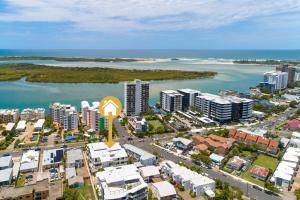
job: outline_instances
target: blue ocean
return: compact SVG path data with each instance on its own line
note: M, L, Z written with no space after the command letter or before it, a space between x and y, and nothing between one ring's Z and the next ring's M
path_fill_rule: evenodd
M153 104L158 101L160 90L171 89L188 88L197 89L206 92L217 93L221 90L234 90L242 92L248 91L249 87L255 86L262 81L263 73L267 71L274 70L275 66L255 65L245 65L235 64L231 61L242 59L265 59L288 60L300 60L300 50L0 50L0 56L42 56L65 57L87 57L92 58L96 57L107 58L152 58L156 60L152 62L132 62L110 63L88 62L66 62L31 60L12 61L8 62L4 61L0 62L0 66L6 63L28 63L43 64L51 66L70 67L106 67L130 69L167 69L201 71L214 71L219 73L214 78L176 81L150 81L150 103ZM79 108L81 100L94 101L98 101L103 97L109 95L113 95L123 99L123 83L115 84L68 84L46 83L30 83L24 80L0 82L0 108L17 108L21 109L25 108L48 107L50 103L54 102L71 103Z

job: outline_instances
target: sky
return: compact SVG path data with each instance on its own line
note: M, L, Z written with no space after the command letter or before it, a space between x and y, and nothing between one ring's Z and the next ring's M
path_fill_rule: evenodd
M0 0L0 49L300 49L300 0Z

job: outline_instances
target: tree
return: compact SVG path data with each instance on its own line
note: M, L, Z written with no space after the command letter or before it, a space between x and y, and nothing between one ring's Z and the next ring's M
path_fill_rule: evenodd
M295 101L291 101L289 104L290 107L292 108L296 108L298 104L299 103Z
M300 188L299 188L295 190L294 193L297 199L298 200L300 200Z

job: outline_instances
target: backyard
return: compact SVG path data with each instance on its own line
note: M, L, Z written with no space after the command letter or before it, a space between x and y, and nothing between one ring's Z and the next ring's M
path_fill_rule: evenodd
M85 183L82 187L78 188L68 188L68 187L65 183L64 186L64 198L67 199L88 200L93 200L94 198L92 186L90 183L86 182Z
M241 177L249 181L259 185L263 187L265 182L254 178L252 177L251 176L250 172L253 167L253 166L257 165L269 169L271 169L273 173L277 166L279 161L277 159L266 155L260 154L257 158L247 170L247 171L243 173Z
M149 132L155 134L159 133L163 133L167 130L164 129L166 129L164 125L158 120L150 120L148 121L149 127Z

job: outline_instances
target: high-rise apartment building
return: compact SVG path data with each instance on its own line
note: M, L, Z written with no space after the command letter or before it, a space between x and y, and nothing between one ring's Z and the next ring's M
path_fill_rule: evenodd
M270 71L272 72L268 72L264 73L264 80L263 84L268 85L268 87L275 91L277 90L281 90L287 88L288 82L288 72Z
M93 102L91 107L87 101L82 101L81 103L81 107L82 123L87 126L90 130L91 131L99 132L108 128L108 124L107 119L106 121L104 117L102 117L99 111L99 102Z
M201 92L197 90L189 89L181 89L177 90L179 93L183 95L182 98L182 109L183 111L187 111L191 106L194 106L194 104L196 96L198 96Z
M63 104L57 103L53 103L55 104L50 105L50 111L53 122L57 123L58 124L63 127L65 131L78 131L78 119L79 121L78 114L76 108L70 105Z
M136 80L132 82L126 82L124 85L124 112L127 116L131 116L138 115L142 112L146 112L148 110L149 106L149 83L147 82L143 82L139 80Z
M19 117L19 110L17 109L0 109L0 123L7 123L11 122L16 123Z
M201 111L205 116L221 123L227 122L233 120L244 120L248 119L252 117L252 100L231 96L226 96L222 97L217 95L206 93L201 93L200 95L196 97L195 103L195 107Z
M164 111L171 112L181 111L182 109L182 100L184 95L174 90L165 90L160 92L160 103L161 107Z

